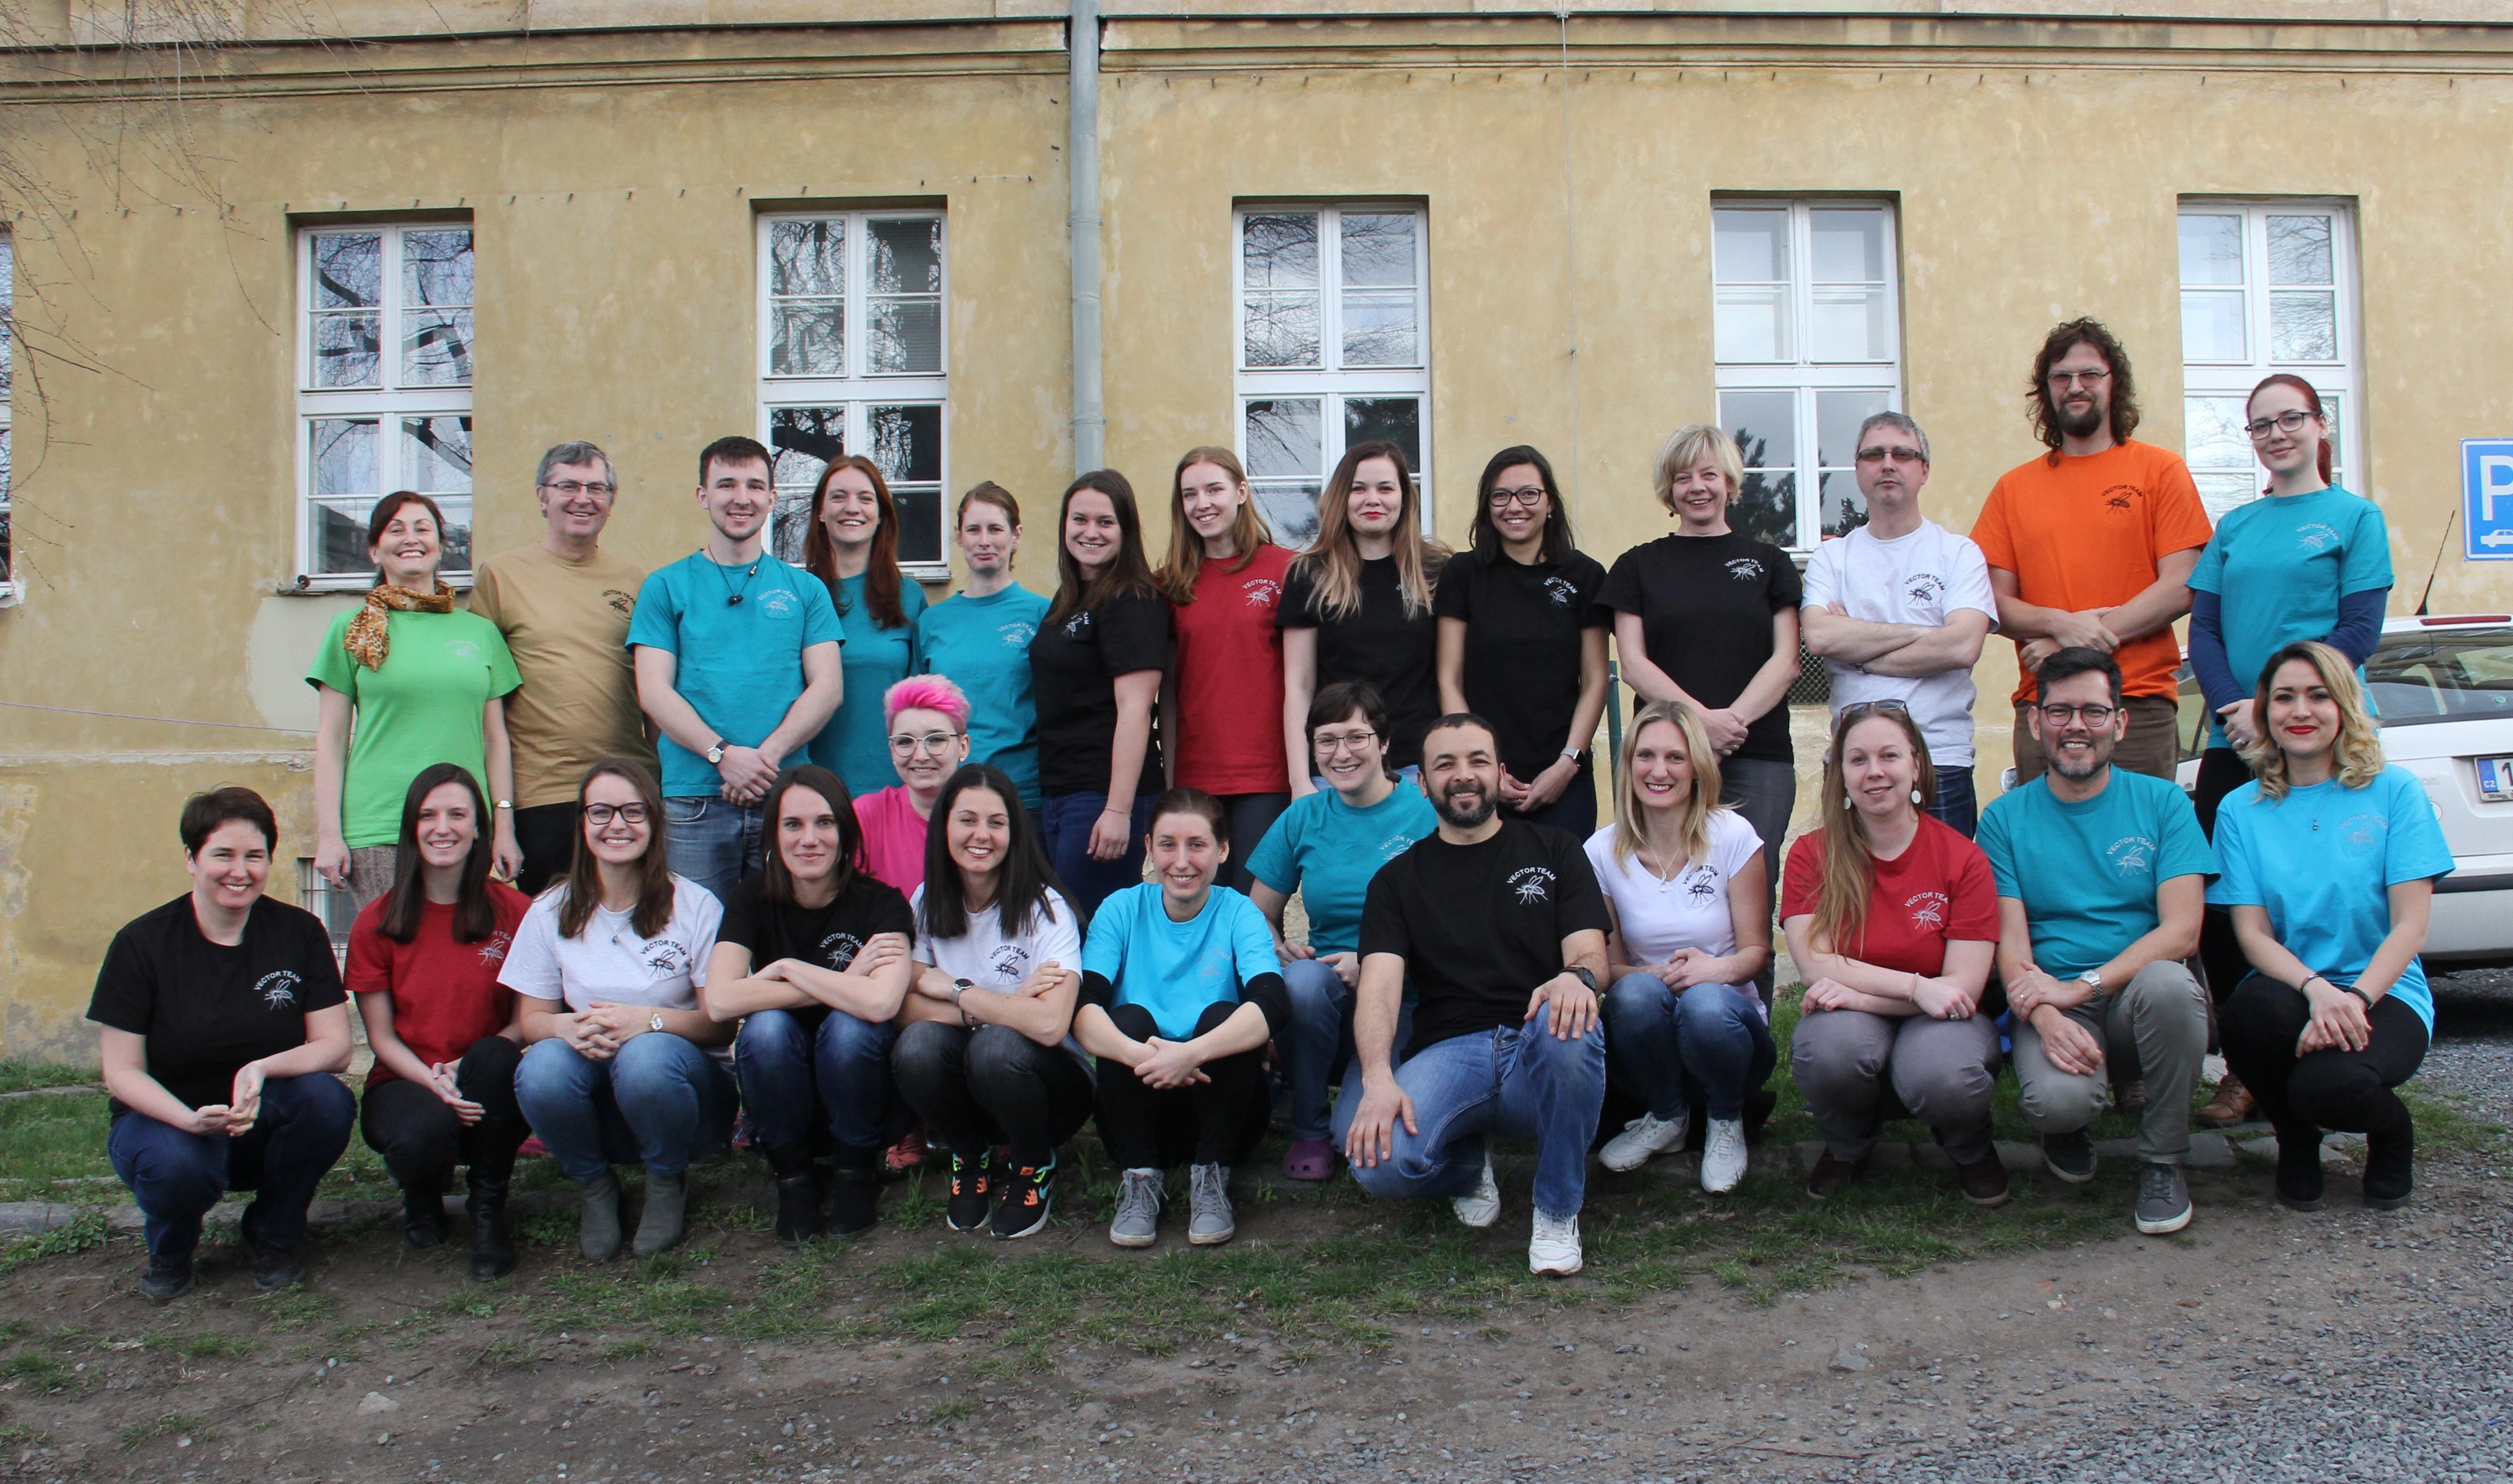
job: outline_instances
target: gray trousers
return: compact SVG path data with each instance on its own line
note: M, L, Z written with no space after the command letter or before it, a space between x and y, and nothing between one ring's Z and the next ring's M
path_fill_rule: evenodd
M2179 1164L2189 1148L2190 1103L2204 1059L2208 1030L2208 1001L2197 980L2181 962L2166 961L2147 965L2120 993L2064 1011L2103 1044L2105 1063L2088 1075L2064 1073L2048 1059L2040 1032L2021 1019L2013 1023L2014 1055L2023 1113L2041 1135L2065 1134L2086 1128L2108 1107L2111 1081L2144 1078L2146 1103L2137 1142L2140 1161Z
M1891 1017L1855 1010L1827 1010L1807 1014L1799 1023L1792 1039L1792 1070L1798 1088L1833 1157L1854 1164L1869 1155L1885 1120L1908 1116L1929 1124L1937 1143L1957 1163L1971 1163L1991 1153L1991 1110L2000 1039L1995 1023L1981 1014L1954 1023L1924 1016Z

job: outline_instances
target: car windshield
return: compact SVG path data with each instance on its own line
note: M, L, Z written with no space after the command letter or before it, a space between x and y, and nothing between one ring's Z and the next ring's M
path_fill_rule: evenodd
M2513 717L2513 629L2497 628L2459 632L2426 630L2386 634L2364 669L2372 699L2385 727L2489 717Z

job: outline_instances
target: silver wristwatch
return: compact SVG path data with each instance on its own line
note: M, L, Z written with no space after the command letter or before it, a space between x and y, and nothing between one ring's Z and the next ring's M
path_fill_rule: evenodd
M2103 985L2099 969L2089 969L2078 976L2079 981L2088 986L2090 990L2098 995L2103 992Z

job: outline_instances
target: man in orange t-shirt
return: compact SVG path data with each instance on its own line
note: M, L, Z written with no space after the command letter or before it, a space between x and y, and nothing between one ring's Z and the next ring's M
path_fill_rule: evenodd
M2079 645L2110 654L2123 672L2128 733L2114 752L2115 764L2169 780L2178 759L2176 669L2181 659L2172 625L2190 609L2187 582L2212 527L2182 458L2129 438L2138 420L2129 360L2112 335L2096 321L2079 318L2052 331L2036 359L2033 423L2050 452L2009 471L1995 484L1971 534L1987 561L2002 632L2016 644L2022 675L2015 695L2014 754L2019 784L2043 774L2047 758L2028 722L2036 668L2055 650Z

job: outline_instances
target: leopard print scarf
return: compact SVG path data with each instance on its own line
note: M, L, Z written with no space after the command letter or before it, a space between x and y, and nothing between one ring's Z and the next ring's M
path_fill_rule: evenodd
M357 665L379 671L387 656L389 642L388 614L393 611L444 614L453 611L454 591L439 580L433 593L422 594L401 586L380 583L368 592L364 608L351 620L344 636L344 647Z

